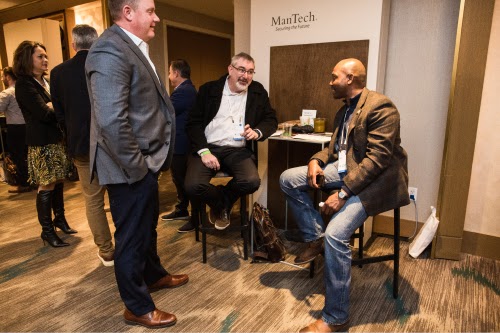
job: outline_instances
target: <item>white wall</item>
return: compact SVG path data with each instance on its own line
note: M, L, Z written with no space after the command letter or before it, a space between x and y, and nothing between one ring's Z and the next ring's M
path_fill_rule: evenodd
M498 107L498 95L500 91L500 83L498 79L500 72L500 0L496 0L493 17L483 90L472 170L464 230L477 233L500 237L500 225L499 221L500 205L500 130L500 119Z
M409 185L418 188L417 204L419 221L424 222L430 214L430 205L436 206L437 202L449 98L456 32L458 20L460 1L454 0L392 0L391 6L385 94L390 97L398 108L401 115L401 130L402 144L409 156ZM415 220L415 210L412 204L401 209L401 218L411 220Z
M101 35L104 30L101 1L96 1L83 5L77 6L74 8L75 18L75 24L86 24L91 26L95 28L99 36ZM70 33L70 31L67 32Z
M12 66L13 54L18 45L25 40L29 40L42 43L46 47L49 60L49 71L62 62L62 48L60 38L60 33L59 22L47 19L39 18L40 19L26 20L22 20L8 23L3 26L9 66Z

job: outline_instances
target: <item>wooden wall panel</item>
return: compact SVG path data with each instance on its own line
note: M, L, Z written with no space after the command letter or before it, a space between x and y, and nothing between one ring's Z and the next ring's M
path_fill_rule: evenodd
M329 85L332 70L336 63L343 59L353 57L357 58L367 65L369 40L361 40L359 41L337 42L283 46L271 47L270 66L270 97L273 107L277 110L278 120L282 122L287 120L298 119L304 109L314 109L318 110L317 116L327 118L327 129L331 130L334 114L343 103L333 99Z
M323 117L327 119L326 130L332 132L335 113L342 106L342 101L334 100L329 85L332 70L336 63L343 59L352 57L360 59L363 63L367 64L369 44L368 40L309 44L271 47L270 74L270 96L271 104L275 108L279 122L298 119L304 109L317 109L317 117ZM283 171L290 167L305 165L313 154L321 149L320 144L315 144L296 142L291 143L269 140L268 208L274 223L282 229L285 225L285 200L279 185L279 177ZM293 229L296 224L289 211L288 218L288 227Z

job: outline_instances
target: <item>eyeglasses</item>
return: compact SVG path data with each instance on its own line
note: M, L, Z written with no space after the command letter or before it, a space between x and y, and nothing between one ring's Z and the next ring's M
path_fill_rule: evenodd
M246 72L249 76L253 76L256 72L253 69L247 70L245 68L241 67L235 67L235 66L231 64L231 65L240 75L244 75Z

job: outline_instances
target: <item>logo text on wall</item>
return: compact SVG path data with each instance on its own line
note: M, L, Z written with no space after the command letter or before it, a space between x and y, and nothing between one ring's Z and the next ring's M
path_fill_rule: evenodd
M275 31L288 31L298 29L305 29L310 28L311 22L315 22L317 20L315 16L312 12L307 13L309 14L303 15L296 13L286 17L279 16L275 17L271 17L271 27L275 27Z

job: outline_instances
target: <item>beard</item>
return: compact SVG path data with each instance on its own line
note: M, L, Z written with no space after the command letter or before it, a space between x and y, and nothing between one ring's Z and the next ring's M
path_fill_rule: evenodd
M249 85L249 84L248 80L243 78L239 78L236 82L236 84L235 84L238 89L238 90L243 91L247 89Z
M345 98L346 94L346 89L341 88L343 87L338 87L335 89L336 88L332 88L332 94L334 99L340 99Z

